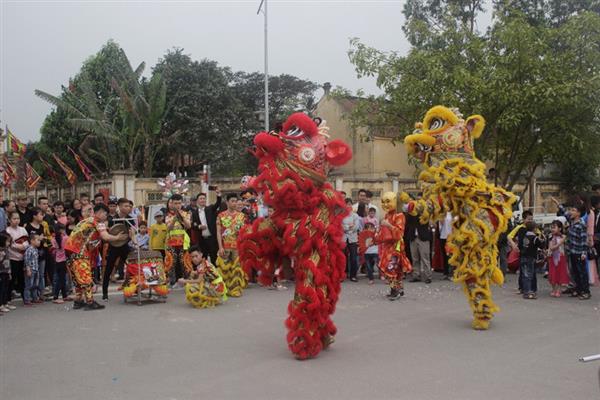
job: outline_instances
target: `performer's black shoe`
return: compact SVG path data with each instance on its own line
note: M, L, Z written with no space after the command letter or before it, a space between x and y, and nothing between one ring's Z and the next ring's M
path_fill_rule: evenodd
M429 284L433 281L432 280L428 278L428 279L425 280L426 285L427 284Z
M388 297L390 301L393 301L399 298L400 296L400 294L398 290L396 289L391 289L391 291Z
M80 309L84 307L85 307L85 302L81 301L74 301L73 305L73 309Z
M401 290L400 289L399 294L402 298L404 296L404 292L405 291Z
M421 280L417 278L413 278L408 282L414 282L412 283L416 282L420 282Z
M95 301L94 301L91 303L86 304L85 309L86 311L91 310L100 310L105 308L105 306L100 304Z

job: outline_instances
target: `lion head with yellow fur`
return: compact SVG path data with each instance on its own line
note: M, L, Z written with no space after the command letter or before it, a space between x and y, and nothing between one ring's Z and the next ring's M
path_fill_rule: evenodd
M469 156L474 157L473 140L480 137L485 126L485 119L480 115L473 115L464 120L459 110L438 105L428 110L423 121L415 124L415 129L412 134L407 136L404 140L408 153L425 163L430 165L430 155L446 153L464 157Z

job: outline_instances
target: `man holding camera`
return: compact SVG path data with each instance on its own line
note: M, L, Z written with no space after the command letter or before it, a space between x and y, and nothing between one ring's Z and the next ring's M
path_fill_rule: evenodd
M216 231L216 222L222 200L221 193L218 187L209 187L209 190L214 188L217 197L215 203L207 206L207 193L200 193L196 199L196 208L192 209L192 243L200 247L202 253L210 257L210 262L215 263L217 258L218 246Z

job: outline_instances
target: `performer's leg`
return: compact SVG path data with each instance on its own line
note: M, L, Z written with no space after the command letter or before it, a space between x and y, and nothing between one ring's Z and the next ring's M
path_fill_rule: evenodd
M106 266L104 270L102 282L102 298L107 300L108 296L108 289L110 281L111 274L112 274L115 263L118 257L118 249L110 245L107 252L106 262Z
M418 244L420 263L421 277L425 280L431 280L432 275L431 262L431 247L430 249L431 241L423 241L417 238L416 240Z
M290 302L288 308L289 316L286 321L286 325L288 329L287 339L288 345L292 353L299 359L304 359L316 356L321 350L323 346L320 330L323 328L319 322L319 318L322 308L327 306L322 303L324 293L316 288L314 281L316 266L313 260L305 256L304 259L297 260L296 269L296 283L294 299Z
M72 268L73 278L75 282L77 294L77 301L84 301L89 304L93 302L93 296L92 289L93 285L92 272L92 257L83 257L75 260L72 264Z
M421 279L422 277L421 265L422 261L420 257L419 249L418 245L419 239L415 237L410 243L410 252L412 256L412 262L413 270L412 275L413 279Z

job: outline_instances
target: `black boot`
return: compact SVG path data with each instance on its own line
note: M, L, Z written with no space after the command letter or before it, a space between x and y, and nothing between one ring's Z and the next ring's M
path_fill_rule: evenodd
M400 296L400 294L398 290L394 288L392 288L388 297L390 301L392 301L397 300Z
M85 302L81 301L74 301L73 305L73 309L78 310L76 309L80 309L84 307L85 307Z
M100 304L95 301L94 301L91 303L86 304L85 309L86 311L91 310L100 310L105 308L105 306Z

